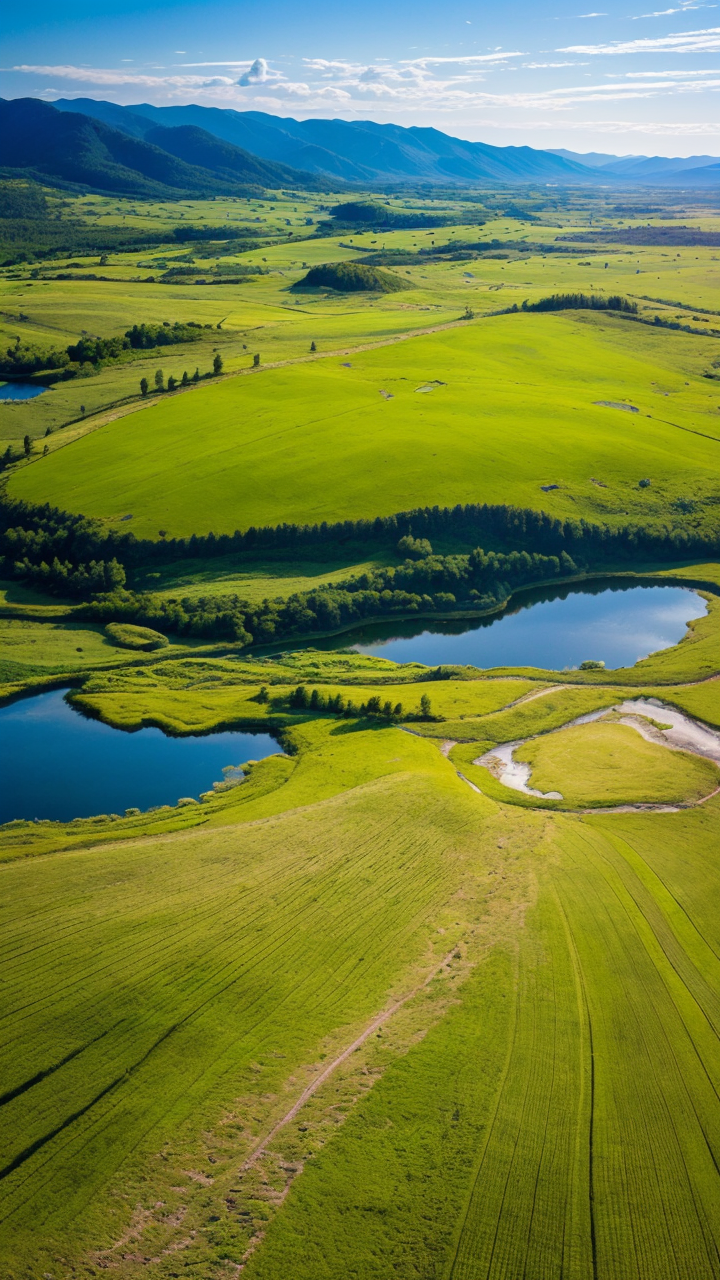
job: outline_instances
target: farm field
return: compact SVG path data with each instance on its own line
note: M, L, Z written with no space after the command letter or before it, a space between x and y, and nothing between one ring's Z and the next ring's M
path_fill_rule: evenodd
M63 820L25 813L0 827L3 1003L0 1012L0 1274L4 1280L347 1280L720 1280L720 765L720 302L720 211L708 195L627 193L543 188L372 195L399 213L443 214L448 226L397 230L328 225L339 193L276 192L262 198L156 201L54 192L54 217L88 233L139 237L126 248L16 254L0 230L0 350L48 350L145 326L189 325L183 340L89 362L30 401L0 404L0 702L35 715L34 695L53 688L98 734L126 733L123 743L233 731L268 735L256 761L242 755L177 801ZM584 593L582 607L635 601L578 631L578 658L533 650L448 658L442 644L480 627L527 621ZM302 287L309 267L366 260L411 287L385 293ZM530 767L529 786L560 800L512 788L483 756L521 741L513 759ZM438 647L398 664L381 655L384 639L430 637ZM664 726L672 708L691 717L694 735L680 751ZM608 658L601 644L615 625L628 628L629 657ZM648 741L615 708L642 697ZM169 394L153 381L194 373L199 382ZM590 296L624 298L630 310L574 305ZM557 310L522 310L553 294L574 295ZM49 783L35 759L25 769L38 795ZM380 636L372 653L356 637Z

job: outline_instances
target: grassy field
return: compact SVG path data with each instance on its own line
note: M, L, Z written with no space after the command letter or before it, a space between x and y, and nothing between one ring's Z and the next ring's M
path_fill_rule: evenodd
M428 668L339 649L266 652L195 638L149 654L121 649L74 604L6 579L0 585L0 697L66 681L77 707L131 733L150 723L176 735L264 725L282 749L247 766L243 784L206 793L193 804L64 821L17 821L0 828L4 997L0 1022L0 1272L4 1280L177 1280L347 1280L720 1280L720 1068L719 801L712 762L650 742L615 720L566 729L572 719L642 693L720 727L718 564L623 565L706 590L707 609L679 643L622 670ZM573 518L715 531L720 451L718 373L720 330L717 251L558 240L637 224L601 194L544 192L522 198L537 220L510 215L501 193L392 201L448 215L446 229L317 235L336 197L138 203L107 197L67 197L61 215L169 237L161 246L0 268L0 338L63 347L85 331L118 336L133 323L193 320L206 326L198 343L148 352L0 411L0 438L43 440L8 473L9 494L99 517L108 528L156 538L274 523L373 516L423 504L497 500ZM293 557L284 551L135 566L129 585L172 601L236 594L257 604L400 560L394 544L334 544ZM414 287L392 295L291 291L308 266L397 250L416 257L382 264ZM642 318L690 324L690 334L592 312L491 314L529 298L578 290L635 298ZM532 786L564 794L554 803L513 792L472 761L497 744L525 738ZM139 377L209 367L219 351L226 375L140 406ZM179 220L258 233L254 247L170 241ZM638 208L638 220L717 230L718 211L669 198L659 216ZM349 715L291 707L296 685L355 704ZM596 812L626 803L687 804L680 812ZM236 285L198 283L250 265L264 271ZM372 697L402 708L393 718L358 709ZM194 268L181 285L159 278L176 266ZM468 551L448 538L435 551Z
M552 514L610 520L671 518L673 502L711 500L717 488L720 453L720 421L707 382L674 374L672 414L658 398L657 384L670 381L661 359L666 334L649 334L656 350L638 352L633 325L559 315L510 315L355 356L350 361L334 358L228 380L160 402L106 425L18 471L8 484L11 495L118 522L124 517L137 535L156 537L160 527L177 536L287 521L308 522L375 516L416 506L485 500L547 510ZM594 405L599 400L631 402L642 411L636 415ZM549 494L540 486L559 486Z
M612 805L627 803L685 803L699 800L715 789L720 781L717 767L711 762L647 741L628 725L600 722L565 729L527 743L514 751L515 759L530 764L532 771L530 785L541 791L560 791L568 807Z

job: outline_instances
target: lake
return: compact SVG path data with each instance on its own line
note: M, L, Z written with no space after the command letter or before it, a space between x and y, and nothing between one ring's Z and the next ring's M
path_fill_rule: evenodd
M16 382L6 383L0 385L0 401L19 401L31 399L36 397L43 393L47 388L30 383Z
M175 804L180 797L196 797L223 779L223 767L261 758L281 749L270 734L227 731L205 736L169 737L156 728L145 728L131 734L79 714L64 699L65 690L55 690L15 702L0 709L0 823L17 818L49 818L63 821L103 813L123 813L125 808Z
M602 660L609 669L632 665L642 657L680 642L688 621L706 614L705 601L693 590L675 586L619 585L616 581L612 586L606 584L522 593L503 614L474 619L389 623L358 629L343 641L362 653L380 656L399 662L413 661L429 665L470 664L484 669L499 666L531 666L555 670L576 666L588 659Z

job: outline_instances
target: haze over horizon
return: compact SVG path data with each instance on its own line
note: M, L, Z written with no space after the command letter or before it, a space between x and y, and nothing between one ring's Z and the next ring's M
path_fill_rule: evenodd
M86 96L128 105L145 101L159 106L191 103L305 118L336 118L433 127L472 141L611 153L679 156L720 153L720 26L711 26L718 3L681 0L655 12L640 0L610 0L603 11L588 11L565 0L517 1L503 9L454 0L440 12L426 1L381 7L375 0L353 13L323 0L309 9L283 0L271 10L219 0L201 6L196 0L107 1L101 15L88 0L79 0L69 17L42 0L37 7L15 9L8 15L0 92L6 97L34 96L47 100Z

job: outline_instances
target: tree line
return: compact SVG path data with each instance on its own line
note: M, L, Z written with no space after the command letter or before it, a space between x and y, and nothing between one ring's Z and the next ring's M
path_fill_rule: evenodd
M77 343L70 344L64 349L45 350L23 342L19 336L0 358L0 376L22 376L45 370L60 371L61 379L72 378L89 366L88 372L97 372L108 364L126 358L131 351L198 341L204 328L212 329L211 325L204 326L196 322L163 324L135 324L122 336L106 338L83 335Z
M396 544L407 535L419 541L452 536L472 546L488 545L558 557L565 551L577 564L581 561L601 567L637 561L639 555L659 563L699 557L716 557L720 552L720 530L627 524L611 527L582 520L560 519L543 512L504 504L458 504L453 507L426 507L374 518L305 525L286 523L275 526L255 527L229 534L192 535L188 538L139 539L131 531L107 530L100 522L46 505L37 505L0 495L0 553L5 559L5 574L12 573L14 562L51 563L55 557L74 566L94 560L117 560L128 573L144 567L177 561L278 550L300 557L309 549L340 546L350 542L369 548Z

